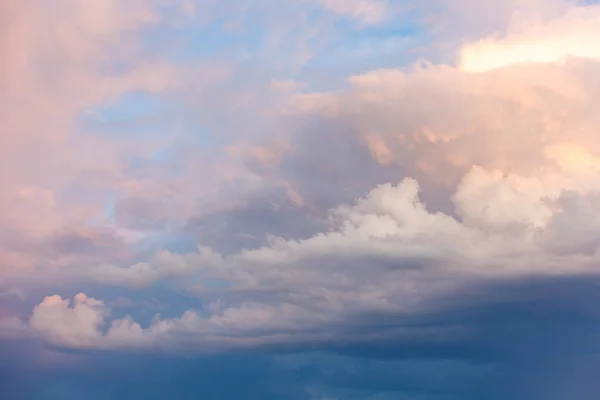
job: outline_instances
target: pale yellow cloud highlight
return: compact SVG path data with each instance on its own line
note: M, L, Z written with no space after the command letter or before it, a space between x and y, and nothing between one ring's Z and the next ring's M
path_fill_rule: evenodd
M530 63L563 63L570 57L582 57L594 59L600 59L600 49L597 45L600 41L600 6L575 7L565 15L547 22L532 18L526 18L513 21L513 25L505 37L491 37L472 43L464 44L459 53L458 69L469 72L483 72L511 65Z

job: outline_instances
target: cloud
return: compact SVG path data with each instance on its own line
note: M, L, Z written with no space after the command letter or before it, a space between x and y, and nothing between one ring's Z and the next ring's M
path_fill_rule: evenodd
M564 15L574 8L586 4L586 1L572 0L503 0L486 5L476 0L436 0L432 3L407 2L407 8L427 27L428 33L433 34L435 38L435 42L431 44L435 50L432 55L437 58L441 54L443 60L454 55L450 53L466 41L476 41L494 34L501 35L505 34L512 28L515 21L530 21L545 22Z
M597 224L586 213L589 208L573 207L573 201L585 201L572 192L562 192L553 200L548 197L528 200L530 193L518 192L517 177L513 182L475 169L480 178L464 179L456 196L465 217L462 222L444 213L430 213L419 199L417 182L408 178L396 186L382 185L354 204L336 208L330 213L331 229L302 240L273 239L272 244L255 250L246 250L224 257L206 249L183 256L162 251L150 262L127 267L103 266L90 271L90 277L102 283L142 287L165 278L184 279L189 290L199 296L220 297L220 301L207 303L202 310L188 310L179 318L156 319L145 329L129 317L113 320L106 331L99 329L107 322L108 310L103 303L82 294L76 296L74 308L58 296L48 297L35 309L29 323L31 327L56 344L84 347L156 346L160 345L195 346L201 351L231 346L283 344L323 340L342 335L341 330L357 317L371 313L395 313L408 316L436 307L439 297L459 292L465 287L492 279L516 279L526 275L550 276L593 272L598 258L598 239L589 235ZM478 197L479 193L493 193L492 199ZM581 223L581 212L590 227ZM529 208L514 206L529 203Z
M374 398L479 399L483 397L493 399L538 397L558 400L573 394L582 399L593 399L597 392L598 382L593 373L599 361L596 355L598 314L593 305L597 296L598 277L588 275L579 277L529 278L476 285L441 299L436 310L409 316L393 314L364 316L360 325L348 328L379 331L380 336L357 341L338 336L334 341L298 343L280 348L266 348L261 351L220 353L201 357L184 357L144 352L109 352L77 353L78 362L60 363L46 367L39 363L11 369L13 380L29 381L32 391L52 390L56 393L66 386L74 391L69 399L91 391L101 397L123 398L133 390L137 394L159 395L176 392L179 398L188 399L205 392L207 396L235 395L241 384L247 397L308 399L310 395L363 399ZM21 365L32 355L21 352L21 357L10 357L16 365ZM229 377L226 385L216 378L224 373ZM4 354L16 354L14 344L11 349L2 349ZM47 375L39 373L28 375L26 371L45 371ZM139 378L149 383L140 387Z
M540 150L536 136L526 139L527 125L521 127L523 134L509 138L490 135L496 129L505 129L501 122L490 123L490 116L501 108L493 103L497 92L477 91L479 101L493 101L478 130L438 139L433 132L408 131L404 138L384 135L387 131L380 129L381 137L401 151L403 143L411 143L413 162L398 157L392 162L420 174L428 185L455 184L455 193L449 197L454 206L454 213L430 212L418 195L420 187L415 179L405 179L398 185L383 184L352 204L338 206L329 213L329 230L300 240L273 238L268 245L223 256L208 249L184 255L163 251L152 260L129 266L103 265L82 274L101 283L142 287L166 278L184 279L190 282L186 287L198 296L221 297L226 304L205 314L190 310L179 318L157 319L145 329L129 318L114 320L105 332L99 328L108 316L104 307L89 319L76 322L87 324L88 339L74 339L66 332L45 331L38 323L36 329L52 342L79 347L151 346L161 342L175 345L194 344L199 348L300 342L318 339L317 328L326 339L340 335L339 328L358 315L371 312L397 312L411 314L432 306L440 295L455 291L475 280L528 275L578 274L593 271L597 258L593 201L597 187L593 139L584 133L578 138L567 130L555 131L551 123L548 129L534 134L555 133ZM445 90L440 82L465 90L473 89L456 85L446 74L477 83L482 77L442 68L408 73L390 71L353 78L356 89L349 98L338 97L334 115L357 117L345 110L353 104L364 104L371 90L398 85L392 96L413 85L422 88L436 82L435 90ZM439 168L419 170L420 157L439 145L448 159L438 158ZM537 152L536 157L509 158L507 154L518 146L522 152ZM473 103L466 103L447 117L464 117ZM439 181L435 172L456 168L450 180ZM493 90L501 90L491 79L499 76L490 71L484 86ZM451 150L462 152L467 161L455 165ZM563 96L561 100L574 107L580 104L580 97ZM571 152L588 157L588 163L572 162ZM522 107L537 109L549 105L542 99ZM500 94L519 103L524 99L509 91ZM367 131L372 120L366 118L355 125ZM51 303L68 310L65 300L54 298ZM570 143L576 139L590 141L584 148ZM497 140L497 144L483 144L482 138ZM48 298L36 312L41 319L43 309ZM375 165L379 162L376 152L371 152ZM386 113L389 102L383 102L381 107ZM580 121L563 121L567 127ZM483 165L469 168L479 159ZM529 139L530 149L522 149ZM490 158L479 157L487 151Z
M104 284L123 284L134 287L144 287L155 281L162 279L175 278L184 278L193 274L197 271L203 268L218 267L222 261L221 255L205 247L199 247L197 252L193 252L182 255L174 253L164 250L156 254L150 262L141 262L127 268L123 268L112 264L103 264L83 274L88 275L97 281Z
M552 398L548 388L534 380L556 382L562 372L566 387L577 381L568 371L575 365L597 365L590 353L598 319L589 306L600 253L600 143L597 138L600 64L594 45L599 6L566 1L505 0L478 12L479 3L468 0L437 2L407 8L419 21L408 25L400 3L363 1L185 3L157 1L79 3L62 0L52 9L38 1L4 3L10 23L0 24L0 50L9 55L0 64L0 145L7 153L0 160L0 280L0 297L10 304L0 311L1 341L23 339L89 357L162 352L195 356L231 351L258 355L321 350L326 367L309 364L306 380L295 382L294 392L314 398ZM415 28L414 43L449 34L432 44L437 57L400 68L383 68L355 73L333 90L325 90L315 68L336 76L319 51L357 36L376 42L393 35L391 25ZM71 382L41 385L50 395L81 397L80 385ZM554 349L544 337L554 331L561 341ZM535 377L527 389L518 375ZM159 298L163 314L152 314ZM584 349L569 345L583 337ZM279 399L291 392L279 387ZM580 325L568 326L572 315Z
M9 298L14 297L19 299L20 300L25 300L26 297L23 291L18 288L14 287L10 287L6 289L1 291L0 292L0 297Z
M546 22L524 18L513 22L513 26L504 38L488 38L465 46L460 50L459 69L471 72L480 72L514 64L535 62L540 63L565 62L567 57L582 57L594 59L600 58L600 53L594 44L600 35L598 24L600 17L600 7L596 6L572 8L567 14Z
M317 0L325 8L334 12L353 18L358 19L364 23L369 24L373 24L380 23L385 18L388 11L387 2L384 0L351 0L347 1L335 0Z
M99 338L98 329L102 323L107 311L103 302L87 297L85 294L81 293L74 297L74 303L72 308L69 307L70 300L64 300L59 296L48 296L35 308L29 321L29 325L36 331L44 333L53 341L59 344L65 344L73 346L89 346L96 342Z
M0 84L2 99L0 143L4 151L1 161L0 194L2 236L19 235L33 241L47 240L57 230L84 224L100 215L103 204L96 199L85 199L85 190L106 190L120 178L122 148L80 130L77 120L82 112L100 103L112 101L123 93L134 90L161 92L172 79L170 66L141 58L138 33L145 27L159 23L154 2L137 0L125 8L116 1L93 1L84 3L61 0L51 10L41 1L9 1L2 4L3 27L0 37L0 51L5 55L0 66ZM11 248L5 244L0 248L2 272L22 273L30 270L38 260L38 255Z
M0 316L0 339L16 339L26 337L28 332L28 328L18 317L12 316Z
M161 319L157 314L149 327L143 328L129 316L111 321L109 327L105 328L110 310L103 302L80 293L75 296L72 308L69 299L64 299L59 296L48 296L34 310L28 323L33 332L42 338L55 345L78 349L153 348L161 347L172 350L180 351L191 345L195 346L201 342L205 346L199 351L208 352L232 345L237 347L261 343L247 333L255 332L259 334L263 329L289 331L289 323L301 318L309 318L306 312L291 304L271 306L248 302L237 307L222 307L217 303L213 303L208 306L214 314L203 316L192 310L186 312L179 318L169 318ZM14 319L5 321L8 328L13 328L20 320Z

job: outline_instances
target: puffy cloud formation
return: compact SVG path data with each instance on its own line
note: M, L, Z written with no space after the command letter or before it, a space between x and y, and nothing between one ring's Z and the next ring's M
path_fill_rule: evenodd
M301 343L344 336L344 331L354 318L368 314L414 315L435 306L437 300L477 281L534 274L551 275L594 273L598 260L598 218L593 211L597 195L567 191L553 198L543 192L534 196L522 189L533 185L516 177L511 179L477 169L465 177L455 197L464 222L442 213L429 213L419 199L417 182L408 178L396 186L382 185L352 206L340 206L331 212L331 230L300 241L276 239L268 246L221 258L204 252L181 255L160 252L152 263L123 268L103 267L92 272L93 277L107 284L140 285L168 277L194 279L186 288L200 297L219 295L221 300L207 304L201 311L189 309L179 318L162 319L159 314L146 329L128 317L114 320L104 329L109 310L104 303L80 294L75 297L74 307L58 296L47 297L34 311L28 325L49 340L60 345L80 347L159 346L167 344L177 346L196 345L200 351L230 346ZM214 282L227 283L227 291L215 286Z
M595 105L600 101L600 55L596 49L600 12L598 2L569 0L433 0L428 2L371 0L249 1L153 0L111 1L3 1L0 11L0 183L0 397L33 399L143 398L380 399L595 399L600 388L593 373L600 365L597 342L600 318L596 309L600 239L600 121Z
M103 322L106 312L103 303L92 298L88 298L85 294L81 293L74 296L74 304L72 308L69 308L69 300L64 300L59 296L52 296L46 297L42 303L36 306L30 319L29 324L35 330L48 334L51 339L59 343L65 343L68 345L73 345L88 346L93 345L98 338L98 328Z
M212 29L196 3L139 0L126 7L119 1L80 3L60 0L55 14L39 1L9 2L2 6L11 23L3 24L0 47L7 56L0 66L1 109L0 144L7 154L0 159L0 283L19 289L33 283L55 294L65 289L61 284L96 285L104 290L160 290L183 293L195 303L182 313L141 321L139 316L112 316L109 304L80 293L71 301L62 293L41 300L28 319L0 315L0 333L12 337L21 331L60 346L80 348L163 347L204 351L231 347L379 339L399 332L378 327L370 316L412 317L440 308L440 299L486 283L529 276L567 276L596 273L600 242L600 143L597 138L600 58L595 46L600 7L572 2L504 1L489 20L500 26L495 33L471 26L468 41L455 47L456 65L422 62L403 69L384 68L350 75L341 89L326 91L310 80L310 62L340 31L331 13L353 21L352 29L373 29L400 11L383 1L322 1L285 4L300 15L284 27L270 19L264 24L282 37L265 36L266 47L252 50L270 60L290 43L306 57L293 57L264 68L245 47L211 64L197 48L157 54L148 49L146 34L168 31L170 42L179 44L177 31L193 23ZM470 16L463 12L473 1L448 1L446 11L422 23L433 29L442 17L451 25ZM226 27L227 32L254 28L231 16ZM323 13L313 26L307 22L315 6ZM124 127L116 108L134 114ZM220 11L217 5L206 5L206 13ZM298 82L278 78L296 73ZM259 11L270 4L256 2ZM417 15L429 14L415 6Z

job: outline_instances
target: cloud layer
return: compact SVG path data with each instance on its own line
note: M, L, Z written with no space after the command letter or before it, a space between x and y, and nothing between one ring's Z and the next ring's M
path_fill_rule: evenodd
M42 1L5 1L0 10L0 165L0 343L29 343L61 349L31 356L55 364L71 351L99 356L125 352L207 355L242 351L285 353L316 349L345 382L349 374L337 362L362 371L361 376L381 375L386 370L408 371L411 347L419 360L439 348L439 355L421 365L422 371L460 369L468 375L507 384L507 398L528 398L511 374L498 376L497 365L528 364L504 336L493 334L493 314L524 331L519 346L532 342L542 334L519 319L501 313L535 302L534 318L563 330L562 307L547 293L565 287L564 306L595 330L597 315L582 306L589 291L570 301L571 288L595 282L600 254L600 120L596 108L600 100L599 5L573 1L502 0L485 10L471 0L436 1L426 6L409 1L355 0L218 2L159 0L81 2L60 0L51 9ZM328 382L310 361L310 375L320 382L303 388L304 398L369 398L367 392ZM353 354L367 348L365 358L377 358L378 348L398 351L393 365L361 367ZM421 387L403 391L390 387L390 398L446 398L447 381L436 397ZM582 353L565 344L555 356L581 363ZM545 390L533 385L530 398L552 398ZM557 314L557 321L544 315L545 306ZM582 333L573 327L562 339ZM468 351L483 351L485 362ZM518 288L541 287L523 294ZM454 393L468 393L459 384ZM500 360L502 351L514 358Z

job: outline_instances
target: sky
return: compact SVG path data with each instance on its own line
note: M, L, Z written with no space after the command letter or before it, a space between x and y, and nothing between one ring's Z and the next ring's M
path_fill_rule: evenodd
M2 0L0 4L0 398L10 400L261 399L346 400L596 400L600 387L595 371L600 367L600 123L600 5L593 1L559 0L140 0Z

